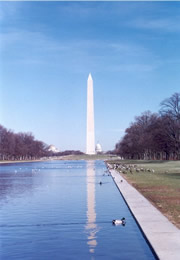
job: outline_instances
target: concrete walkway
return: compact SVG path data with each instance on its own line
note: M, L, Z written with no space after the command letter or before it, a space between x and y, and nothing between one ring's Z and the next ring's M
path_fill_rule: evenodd
M145 235L150 244L156 253L160 260L180 260L180 230L176 227L158 210L142 195L123 178L118 172L114 170L110 170L112 176L116 184L120 191L133 214L136 220L139 224ZM120 181L123 180L123 182Z

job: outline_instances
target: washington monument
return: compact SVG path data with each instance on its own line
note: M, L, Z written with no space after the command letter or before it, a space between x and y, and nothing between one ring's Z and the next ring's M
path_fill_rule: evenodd
M89 74L87 82L87 129L86 150L86 154L95 154L95 142L94 125L94 108L93 91L93 82L91 74Z

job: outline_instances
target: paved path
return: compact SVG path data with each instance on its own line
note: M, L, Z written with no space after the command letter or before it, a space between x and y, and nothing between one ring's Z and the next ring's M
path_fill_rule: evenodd
M147 239L156 253L160 260L180 260L180 230L176 227L158 210L142 195L123 178L118 172L114 170L110 170L116 184L128 205L134 216L144 233ZM120 181L123 180L123 182Z

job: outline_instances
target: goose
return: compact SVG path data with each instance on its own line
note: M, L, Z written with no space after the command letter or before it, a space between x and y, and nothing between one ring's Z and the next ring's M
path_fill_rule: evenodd
M120 220L116 219L117 220L112 220L112 224L115 225L121 225L125 226L126 222L125 218L124 217Z

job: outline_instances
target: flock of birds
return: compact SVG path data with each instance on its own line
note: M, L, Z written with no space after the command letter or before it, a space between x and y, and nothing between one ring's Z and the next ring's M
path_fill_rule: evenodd
M140 172L144 172L155 173L155 170L154 169L146 168L143 167L139 168L138 167L136 164L113 164L113 169L118 170L120 173L127 174L129 171L132 175L135 172L139 173Z

